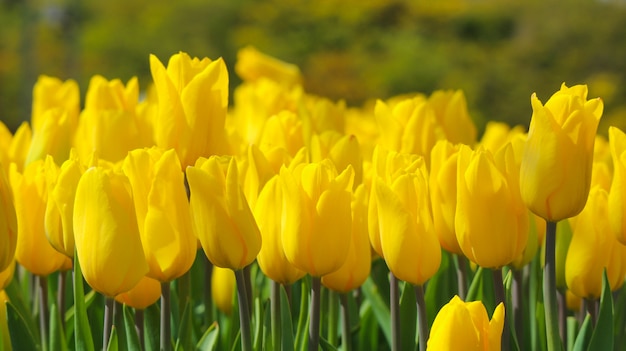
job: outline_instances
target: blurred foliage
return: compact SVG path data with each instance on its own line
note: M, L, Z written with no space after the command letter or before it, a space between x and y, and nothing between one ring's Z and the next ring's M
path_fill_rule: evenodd
M530 95L535 91L543 102L564 82L570 85L589 84L590 97L601 96L605 103L605 113L599 132L605 134L609 124L626 130L626 25L626 8L623 2L576 0L567 2L526 0L440 1L416 0L180 0L175 2L164 0L117 0L87 2L76 0L0 0L0 118L14 131L21 120L29 119L32 88L39 73L77 79L84 94L90 77L95 74L127 80L136 74L143 89L151 82L148 55L153 52L162 60L181 50L195 56L224 57L231 75L231 90L240 82L233 69L237 50L250 43L266 53L296 64L303 70L306 91L359 106L370 100L410 92L429 92L443 88L464 89L473 118L481 131L486 119L526 125L531 118Z

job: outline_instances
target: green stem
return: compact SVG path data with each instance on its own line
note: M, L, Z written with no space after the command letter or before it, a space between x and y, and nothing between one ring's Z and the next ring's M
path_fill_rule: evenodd
M390 279L390 313L391 321L392 343L392 351L397 351L401 350L400 335L400 324L399 301L399 283L397 278L390 271L389 275Z
M176 279L176 285L178 296L178 303L179 311L181 318L187 304L187 302L191 300L191 271L188 271L184 274Z
M332 345L336 345L338 337L338 320L339 316L338 305L338 296L335 292L328 289L328 313L328 336L327 341Z
M171 330L170 295L170 286L169 282L161 284L161 304L160 337L160 349L163 351L169 351L172 349L171 338Z
M343 293L339 295L340 305L340 311L342 318L342 351L352 351L352 339L350 322L349 305L348 297L347 293Z
M212 291L212 282L211 284L212 276L213 266L206 256L207 255L202 254L203 259L204 263L204 286L203 297L205 309L205 325L208 327L213 321L213 307L211 291Z
M308 351L317 351L319 348L319 340L320 332L319 334L320 324L320 304L321 282L321 277L312 277L311 297L310 312L310 319L311 323L309 329L309 344Z
M565 292L561 289L557 289L558 316L559 318L559 334L562 341L567 341L567 309Z
M458 296L464 301L467 293L467 274L466 270L467 266L467 262L465 257L461 255L454 255L456 259L457 263L457 274L458 292Z
M113 323L113 319L114 299L110 297L105 297L105 308L103 328L103 335L102 346L103 344L102 350L108 350L108 344L110 337Z
M547 221L546 230L545 257L545 262L543 280L543 291L547 340L548 344L548 351L561 351L561 341L559 333L556 291L555 248L556 246L556 230L557 222Z
M251 329L250 324L250 316L248 302L248 296L247 292L246 279L244 274L244 270L236 270L235 273L238 295L240 321L241 339L242 351L252 351Z
M140 309L136 309L134 318L135 322L135 329L136 329L139 340L140 346L141 346L141 350L145 350L145 338L144 317L144 310Z
M280 283L272 280L271 283L271 333L273 349L276 350L281 350L281 320L280 297Z
M584 304L587 312L590 316L591 322L593 327L595 328L597 320L598 310L598 300L589 298L585 299L584 300Z
M493 278L494 282L495 301L496 305L502 303L504 306L506 312L508 306L506 306L505 293L503 280L502 273L502 268L492 269ZM501 350L508 351L509 349L510 332L509 331L507 318L504 318L504 323L502 335L501 340Z
M524 306L523 305L524 298L523 287L523 270L513 270L513 279L512 298L514 318L514 329L516 333L517 339L521 350L525 350L525 346L523 310Z
M47 283L47 277L43 276L37 276L39 293L39 300L40 312L39 316L40 318L41 340L43 349L46 350L48 343L47 344L49 326L48 325L49 318L48 313L48 306L47 301L48 297L47 290L48 292Z
M66 292L65 294L66 289L67 271L60 271L58 274L58 280L57 301L57 305L60 316L64 316L65 314L65 298ZM64 328L63 323L60 327Z
M427 318L425 298L423 285L416 285L415 288L416 301L418 314L418 323L419 351L426 351L427 342L429 337L429 328Z
M246 296L248 304L249 311L248 311L250 315L252 315L253 309L253 288L251 276L251 265L249 265L243 268L243 272L245 280L246 292Z

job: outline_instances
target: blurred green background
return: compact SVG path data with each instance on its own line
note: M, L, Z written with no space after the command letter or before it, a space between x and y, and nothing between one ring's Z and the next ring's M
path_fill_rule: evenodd
M535 91L543 102L565 82L569 85L589 84L590 97L601 96L605 103L605 112L599 132L605 135L608 124L626 128L626 2L585 0L547 1L361 0L177 0L119 0L97 1L63 0L0 0L0 119L13 131L22 120L29 119L33 85L40 73L79 81L83 98L90 76L97 74L126 81L136 74L143 89L151 82L148 55L153 52L165 63L173 53L184 51L193 56L224 57L231 75L231 90L240 82L233 69L237 50L249 43L268 54L298 65L304 74L306 91L336 100L343 99L351 106L360 106L368 100L410 92L429 93L436 89L462 89L466 95L471 115L481 130L488 119L527 125L531 115L530 96Z

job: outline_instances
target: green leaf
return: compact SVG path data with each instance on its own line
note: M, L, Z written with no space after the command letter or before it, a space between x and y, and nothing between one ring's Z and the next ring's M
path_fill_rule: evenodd
M378 322L378 324L388 342L388 346L392 344L392 339L390 323L390 317L391 319L389 308L381 298L377 286L373 282L369 276L368 278L362 286L362 291L365 296L371 305L372 310Z
M196 346L196 350L208 351L212 351L216 349L217 344L217 339L219 335L219 326L217 322L213 322L205 332L201 338Z
M294 336L291 311L289 301L284 286L280 284L280 301L281 323L281 349L284 351L294 351Z
M360 327L358 331L357 344L352 346L354 350L375 350L379 349L379 331L377 319L368 300L366 300L361 304L360 315Z
M180 323L178 338L177 338L175 350L191 350L193 347L192 336L192 332L191 307L190 300L186 302Z
M414 350L416 345L417 312L415 289L413 285L405 282L402 291L399 304L400 304L400 344L402 349L407 350Z
M306 277L300 281L302 281L301 288L300 313L296 333L296 350L306 350L308 338L309 320L309 289L310 291L309 277Z
M87 314L83 284L83 277L78 257L75 253L74 262L74 285L74 304L75 312L74 325L75 347L77 351L94 351L94 347L92 335Z
M505 302L508 309L505 313L508 324L509 330L511 337L510 341L512 342L512 350L520 351L520 347L517 338L516 328L515 321L515 317L513 309L512 287L513 277L513 271L509 270L506 275L504 279L505 297ZM520 309L517 313L523 313Z
M261 345L263 341L263 325L262 320L263 314L262 310L269 311L269 308L262 309L261 305L261 301L259 297L254 298L254 302L253 311L254 309L253 315L251 319L251 324L253 328L253 333L252 337L253 347L254 350L261 350Z
M577 331L578 326L578 322L576 318L572 316L568 316L566 321L567 327L567 339L566 343L567 347L566 350L572 350L576 341L576 337L578 330Z
M587 314L581 327L576 338L572 351L582 351L587 350L587 347L591 333L592 326L591 325L591 315Z
M338 349L333 345L328 342L325 338L321 337L320 338L320 345L323 351L337 351Z
M141 344L135 326L135 320L131 310L128 306L124 305L122 309L123 311L123 315L124 325L126 337L126 346L128 351L141 351Z
M63 329L63 323L61 319L57 305L53 304L50 310L50 343L49 350L67 350L67 346Z
M605 268L603 275L602 292L600 302L600 306L598 320L592 335L588 350L613 350L614 345L613 334L613 303L611 289L606 270Z
M23 297L27 297L30 295L23 295L22 291L16 278L12 280L9 284L5 289L6 294L9 298L9 300L18 313L24 318L23 321L28 331L36 340L40 340L40 336L39 329L38 325L35 319L30 316L34 316L33 315L29 306L30 301L34 299L28 299L28 304Z
M159 305L155 303L150 306L144 310L144 341L146 350L160 350L160 310Z
M117 329L114 325L111 330L111 334L108 343L107 347L107 351L117 351L119 350L118 346L118 342Z
M470 284L466 297L466 301L475 301L477 300L480 293L480 291L482 283L482 279L484 270L482 267L478 267L474 276Z
M7 319L9 332L11 340L11 345L14 350L22 350L27 351L36 350L40 350L40 346L38 343L39 338L35 338L30 332L23 317L13 305L12 303L6 301Z
M614 320L614 335L615 339L614 341L615 345L623 345L626 341L625 339L626 333L620 332L626 329L626 313L616 313ZM626 311L626 283L617 291L617 296L614 307L615 311Z
M437 273L430 279L425 287L425 296L428 324L432 325L437 312L456 295L458 295L458 270L459 264L456 255L451 254L442 249L442 256L440 267ZM464 257L458 259L467 260ZM466 261L461 264L465 265Z

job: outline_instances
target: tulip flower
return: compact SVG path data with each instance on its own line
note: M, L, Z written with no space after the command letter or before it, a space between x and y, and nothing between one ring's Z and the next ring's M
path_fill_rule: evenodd
M161 296L161 283L157 280L145 276L139 280L139 282L131 289L116 296L115 300L136 309L142 310L157 302Z
M579 85L570 88L563 84L560 89L543 105L534 93L531 98L533 110L527 141L523 154L520 175L521 194L525 204L535 213L549 221L553 222L574 216L583 209L589 192L594 141L598 125L603 109L603 101L599 98L587 100L587 86Z
M615 127L609 127L609 138L611 153L613 159L614 171L609 198L609 218L610 228L613 234L622 244L626 245L626 133Z
M441 308L433 323L426 350L434 350L438 351L455 350L479 351L501 350L501 338L504 326L505 310L502 302L497 306L490 321L484 306L481 301L464 302L456 295L449 302Z
M166 69L156 56L150 55L150 66L158 97L158 110L154 126L156 145L164 149L174 148L177 153L183 167L193 165L198 157L224 153L225 139L224 126L228 101L228 74L224 62L221 58L217 60L192 58L183 52L171 56Z
M150 270L147 276L162 282L168 282L181 276L189 270L195 259L197 248L197 240L193 233L183 174L180 162L174 150L163 151L156 148L150 149L137 149L129 152L123 163L122 169L129 180L132 188L134 205L144 253Z
M375 190L378 204L380 227L380 241L384 259L393 275L399 279L421 286L436 273L439 268L441 260L441 248L433 227L428 188L428 176L425 164L420 157L419 166L413 171L399 174L388 183L377 177L373 186Z
M48 198L45 175L44 160L38 160L26 167L23 174L18 173L15 163L10 168L10 180L13 191L17 218L17 243L15 253L16 260L29 271L35 275L46 276L62 268L69 259L64 255L56 251L50 244L45 235L44 223L46 204Z
M76 129L80 108L80 96L79 87L76 81L69 79L64 82L57 78L44 75L40 75L33 89L33 97L31 123L35 133L41 129L46 122L44 116L48 111L53 110L65 114L72 131Z
M18 128L15 133L11 141L11 145L8 151L8 156L9 160L17 165L16 171L23 172L26 161L29 151L32 138L32 131L28 122L23 122Z
M199 158L196 162L195 166L187 168L188 181L191 194L190 201L190 209L192 218L193 228L209 260L216 266L236 270L242 269L254 261L261 247L261 238L258 227L240 186L237 163L233 157L224 157L212 156L207 159Z
M355 174L354 184L356 186L362 183L363 175L363 162L359 143L355 136L351 135L343 135L335 131L330 130L312 136L311 145L311 158L314 162L323 160L325 158L329 158L335 165L338 171L343 171L349 164L353 167Z
M477 130L468 112L465 96L462 90L446 90L439 90L432 93L428 100L429 104L433 110L439 124L445 133L446 139L453 143L462 143L468 145L472 145L476 142Z
M262 133L259 135L258 146L264 153L268 153L278 148L285 150L289 156L293 156L304 146L303 133L303 122L296 114L290 111L284 110L275 115L270 116L265 122Z
M15 271L16 267L16 262L15 260L11 260L8 266L0 272L0 290L4 290L11 282L14 276Z
M457 194L457 208L455 222L456 235L463 253L473 262L485 268L499 268L510 263L521 254L527 244L528 230L528 213L521 200L519 192L518 172L512 147L506 147L502 149L494 156L488 151L480 148L476 151L472 151L468 146L461 146L458 157Z
M81 177L77 186L73 218L76 250L85 280L95 290L109 297L114 297L133 288L146 274L150 268L146 262L141 242L131 191L131 186L127 177L117 171L100 167L90 167Z
M6 176L1 164L0 165L0 236L3 240L0 240L0 270L5 270L14 259L18 237L18 228L16 210L11 186Z
M222 268L218 267L214 267L211 278L211 297L216 307L225 314L230 315L232 311L234 300L234 296L236 284L235 273L230 269Z
M74 243L73 220L74 203L76 191L76 187L84 170L82 165L79 161L76 153L72 151L70 158L62 164L60 170L51 156L47 156L45 160L45 168L48 192L48 196L44 220L44 225L46 236L51 245L59 252L71 258L74 257L75 248Z
M248 46L241 49L237 52L237 61L235 67L236 74L245 81L255 81L261 78L266 78L281 84L291 86L300 84L302 79L300 71L297 66L280 60L262 53L252 46Z
M71 121L67 111L56 109L49 109L41 117L41 124L38 129L34 130L31 142L25 162L25 166L37 159L43 159L48 155L61 162L68 158L71 146L71 141L73 138L76 127L76 121Z
M354 172L351 165L339 174L330 160L324 160L318 163L300 164L290 169L283 167L280 173L284 197L282 242L286 257L296 267L315 277L320 277L338 270L345 262L350 243L350 236L352 224L351 205L351 190L353 182Z

